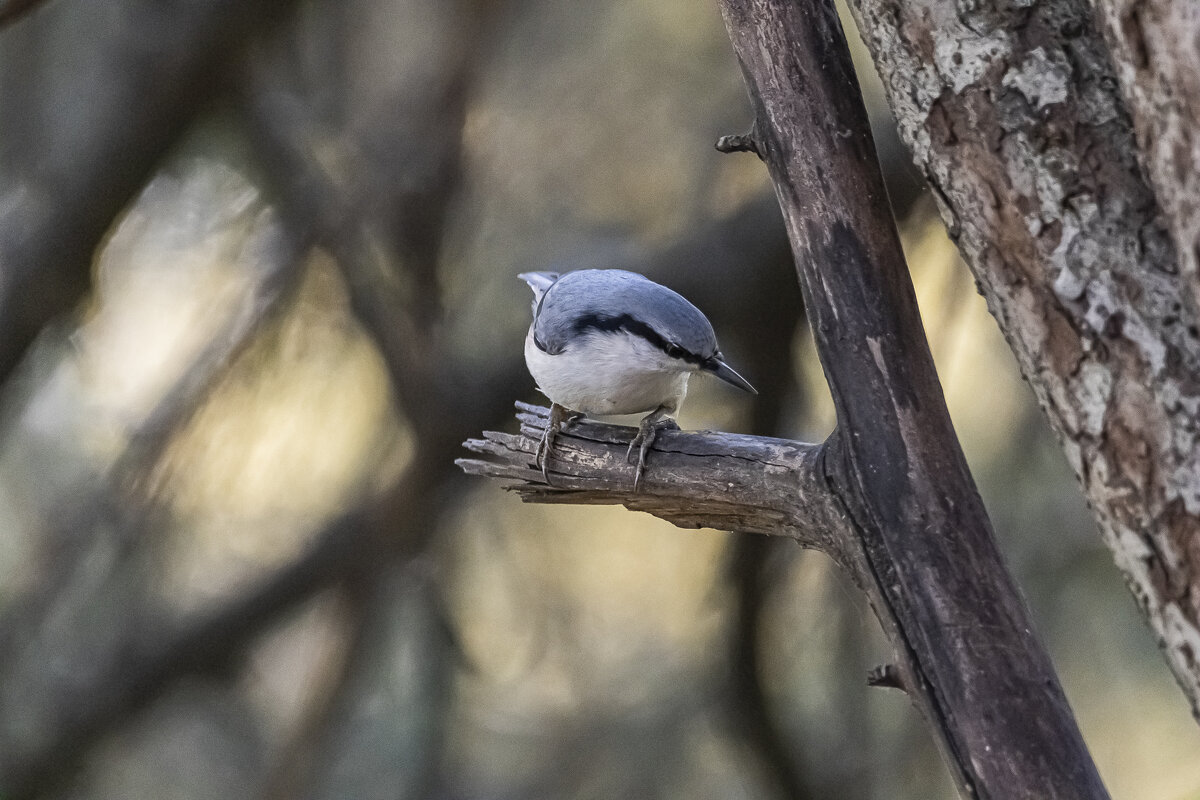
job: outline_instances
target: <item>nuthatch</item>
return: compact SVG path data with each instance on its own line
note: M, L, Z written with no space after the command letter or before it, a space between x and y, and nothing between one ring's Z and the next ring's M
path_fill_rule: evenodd
M547 464L560 427L586 415L617 415L647 412L625 456L630 461L634 446L639 447L633 491L638 491L648 452L661 427L675 426L668 416L677 412L685 395L690 374L706 371L742 390L757 394L754 388L722 359L711 323L700 310L676 292L630 271L592 269L566 273L530 272L519 275L534 290L533 319L524 344L525 361L540 390L552 401L550 419L534 459L549 484Z

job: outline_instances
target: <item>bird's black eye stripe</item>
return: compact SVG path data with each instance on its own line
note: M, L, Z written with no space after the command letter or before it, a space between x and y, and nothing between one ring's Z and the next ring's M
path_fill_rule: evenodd
M702 365L708 360L706 357L695 354L682 347L667 340L649 325L627 314L612 316L593 314L586 314L576 319L573 326L576 335L590 331L613 332L623 331L640 337L669 356L693 364Z

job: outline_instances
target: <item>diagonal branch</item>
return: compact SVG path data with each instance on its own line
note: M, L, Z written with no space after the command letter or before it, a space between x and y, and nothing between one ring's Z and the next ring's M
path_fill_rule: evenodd
M827 444L830 482L849 511L859 537L854 569L896 651L905 686L930 725L962 794L968 797L1107 798L1048 657L1032 633L1033 624L998 550L990 523L953 430L924 333L845 38L832 0L720 0L721 10L754 107L757 151L767 166L784 214L816 346L836 405L839 429Z

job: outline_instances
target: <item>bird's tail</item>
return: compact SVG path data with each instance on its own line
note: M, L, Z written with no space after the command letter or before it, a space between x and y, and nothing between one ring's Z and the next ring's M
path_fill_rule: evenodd
M534 302L535 306L540 301L542 296L545 292L561 275L555 272L527 272L517 275L529 285L534 294Z

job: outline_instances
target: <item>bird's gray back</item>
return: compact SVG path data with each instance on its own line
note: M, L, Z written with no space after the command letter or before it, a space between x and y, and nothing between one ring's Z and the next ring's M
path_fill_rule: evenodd
M717 350L716 338L711 324L702 312L679 294L638 274L622 270L581 270L563 275L546 290L535 312L534 337L538 346L551 354L562 352L571 338L591 331L606 332L622 331L641 336L673 356L698 363L713 356ZM670 351L682 348L683 354Z

